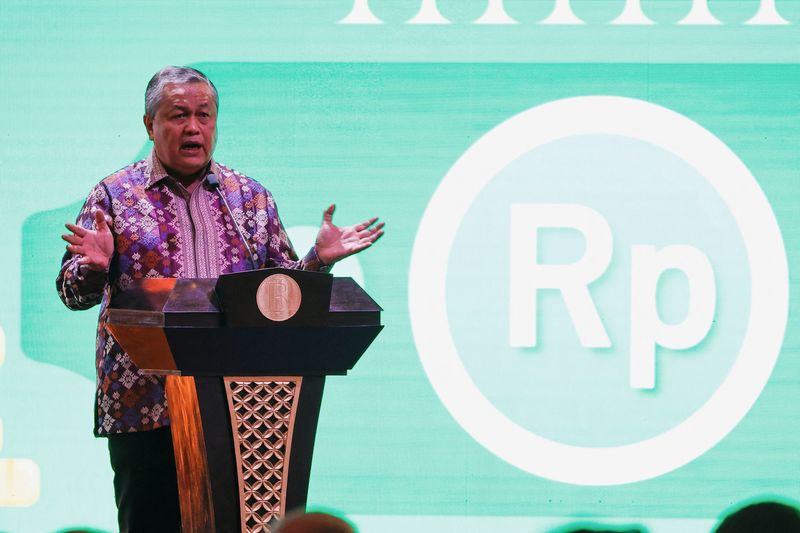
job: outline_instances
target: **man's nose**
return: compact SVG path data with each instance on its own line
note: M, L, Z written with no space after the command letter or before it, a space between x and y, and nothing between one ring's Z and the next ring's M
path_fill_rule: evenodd
M199 132L199 122L196 116L192 114L191 116L190 114L186 123L185 132L190 133Z

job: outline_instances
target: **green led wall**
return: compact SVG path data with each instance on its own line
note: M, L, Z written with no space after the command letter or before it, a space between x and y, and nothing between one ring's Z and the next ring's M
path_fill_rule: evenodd
M644 525L654 533L708 531L721 512L741 501L762 496L800 501L800 338L797 313L800 184L800 5L792 0L629 1L550 1L297 1L127 4L103 2L4 2L0 9L0 100L5 104L0 129L0 219L4 232L0 317L0 532L52 532L79 527L115 531L115 511L105 441L91 437L96 311L72 313L60 304L53 286L63 249L60 234L96 181L150 152L141 120L144 85L165 64L189 64L206 72L221 93L217 159L261 181L273 192L297 248L309 246L323 209L335 200L339 224L358 221L375 214L387 222L387 234L376 246L333 270L356 278L384 309L385 329L349 376L328 379L317 437L309 496L311 506L345 513L364 533L413 530L545 532L577 521ZM709 261L714 287L712 316L685 348L656 347L653 387L630 386L631 336L642 316L633 317L633 277L649 271L634 261L635 246L689 246ZM543 469L529 436L584 449L633 445L678 427L709 402L734 372L754 314L762 325L754 360L764 362L763 390L749 374L753 407L722 403L721 416L731 425L679 464L615 481L565 456ZM609 346L587 346L570 308L558 289L540 289L536 301L537 346L510 343L511 299L537 264L514 254L537 238L538 266L581 263L599 233L570 219L533 232L513 210L556 204L586 207L606 222L613 238L606 267L586 284ZM693 281L698 271L670 266L656 281L656 321L679 326L702 299ZM748 256L753 240L725 195L735 195L755 221L769 260L769 307L759 307L763 273ZM674 146L695 134L718 145L691 157ZM436 372L450 345L464 374ZM656 463L665 458L638 450L629 463ZM495 411L461 409L479 394ZM420 289L433 319L419 312ZM702 426L686 448L708 437ZM602 102L623 102L614 116ZM447 325L438 335L430 329L439 318ZM479 393L465 391L463 375ZM766 206L767 223L755 212Z

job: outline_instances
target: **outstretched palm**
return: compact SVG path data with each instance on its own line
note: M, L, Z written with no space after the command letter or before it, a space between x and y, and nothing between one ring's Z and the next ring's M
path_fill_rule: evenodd
M90 230L74 224L66 224L67 229L71 231L72 235L62 235L62 239L69 243L66 248L71 253L82 256L78 263L87 265L94 270L106 270L114 251L114 239L103 212L98 209L95 213L95 224L96 230Z
M356 253L370 246L383 235L384 222L375 224L378 220L377 216L359 224L347 227L339 227L333 224L332 217L336 205L330 205L323 214L323 222L317 235L315 244L316 252L320 260L328 266L348 256Z

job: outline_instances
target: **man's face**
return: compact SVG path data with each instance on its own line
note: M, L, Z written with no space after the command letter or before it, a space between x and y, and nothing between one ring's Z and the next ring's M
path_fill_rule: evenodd
M211 87L204 83L187 83L185 84L167 84L163 89L160 102L153 118L145 116L144 122L150 138L154 143L154 149L160 161L175 178L193 177L205 168L212 156L216 140L216 124L217 112Z

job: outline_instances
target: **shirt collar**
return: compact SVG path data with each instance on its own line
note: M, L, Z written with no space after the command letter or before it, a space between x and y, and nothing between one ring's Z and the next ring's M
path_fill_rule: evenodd
M170 176L156 155L154 148L145 161L145 173L146 183L145 188L147 189L166 178ZM212 157L210 164L208 173L213 173L220 177L220 167Z

